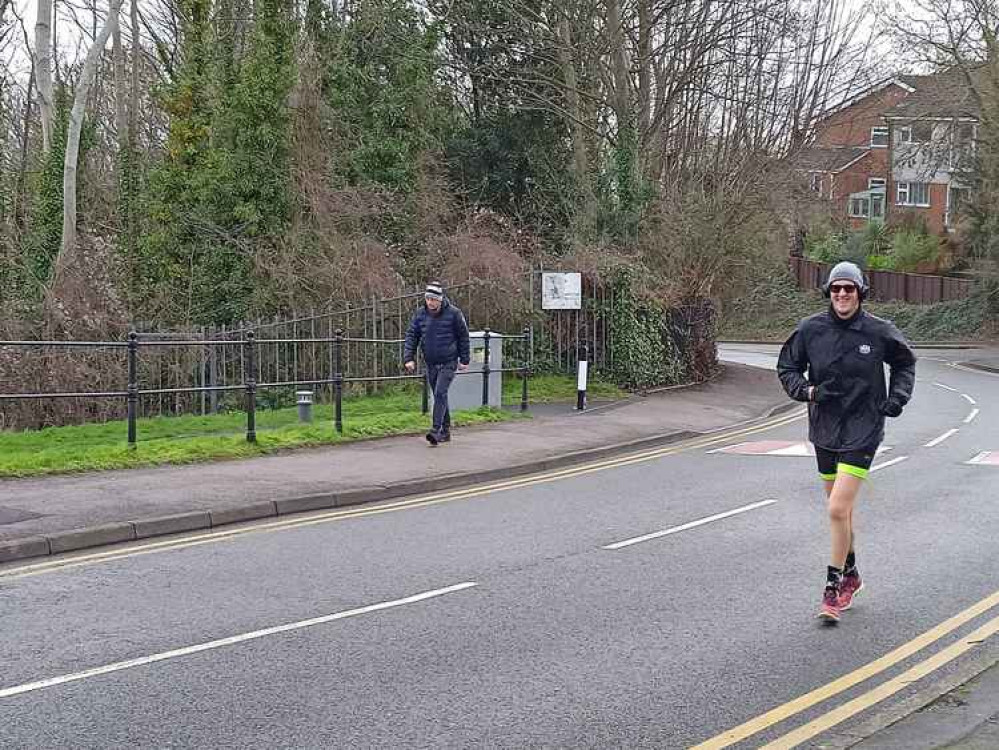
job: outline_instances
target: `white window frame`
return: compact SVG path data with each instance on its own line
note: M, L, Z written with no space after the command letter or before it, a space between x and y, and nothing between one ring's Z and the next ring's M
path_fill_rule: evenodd
M852 218L870 219L870 198L849 198L848 215ZM860 211L855 210L855 204L858 204L863 207Z
M874 177L868 179L868 190L886 187L886 178L872 178Z
M875 126L871 128L870 135L870 148L887 148L889 145L890 131L888 127L884 126ZM875 140L876 135L883 135L884 139L884 143L876 143Z
M821 194L822 173L816 172L812 172L810 176L810 189L814 192Z
M926 207L930 207L930 187L931 183L909 182L896 182L896 205L901 206ZM925 186L925 203L912 202L913 185Z

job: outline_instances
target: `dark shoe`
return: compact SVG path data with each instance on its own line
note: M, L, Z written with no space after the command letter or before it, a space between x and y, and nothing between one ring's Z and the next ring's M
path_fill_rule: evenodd
M435 433L431 431L426 434L425 437L428 442L432 447L436 447L439 443L439 439Z
M840 590L838 586L832 585L827 585L824 590L822 602L818 617L829 623L837 623L840 619L840 608L839 604Z
M439 443L450 442L451 438L451 434L449 432L445 432L440 434L437 439Z
M840 593L838 601L838 606L841 611L845 611L851 607L856 594L863 589L863 583L858 571L854 570L854 572L843 575L840 586Z

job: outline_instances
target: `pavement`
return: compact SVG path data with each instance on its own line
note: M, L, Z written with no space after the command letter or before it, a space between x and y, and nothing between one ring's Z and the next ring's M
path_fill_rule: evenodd
M770 416L795 407L785 396L765 358L734 351L714 380L694 386L668 389L576 411L571 404L537 407L534 418L460 429L449 444L431 449L421 436L395 437L232 461L0 481L0 563L28 560L93 547L274 517L385 500L539 472L678 441ZM999 750L999 663L980 663L955 684L941 685L908 705L905 715L880 717L861 736L854 730L815 747L904 748L911 750ZM999 351L971 350L953 356L972 367L999 373Z

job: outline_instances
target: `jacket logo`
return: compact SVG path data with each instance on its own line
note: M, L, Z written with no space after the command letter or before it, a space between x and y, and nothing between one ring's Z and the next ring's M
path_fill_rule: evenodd
M866 344L861 344L859 347L859 353L866 355L871 353L871 349L870 345Z

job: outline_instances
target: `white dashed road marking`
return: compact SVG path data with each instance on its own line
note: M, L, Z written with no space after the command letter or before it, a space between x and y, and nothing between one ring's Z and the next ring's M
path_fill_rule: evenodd
M873 473L880 470L902 462L908 459L908 456L900 456L889 461L871 467L868 473Z
M974 408L963 421L967 424L968 423L975 419L979 412L979 408Z
M944 433L923 445L927 448L932 448L946 440L960 430L957 428L953 428Z
M777 500L766 500L714 515L678 526L610 544L601 548L608 550L615 550L642 542L663 537L694 528L719 520L756 509L775 504Z
M354 609L241 634L217 640L114 663L78 672L6 688L0 690L0 699L127 669L236 644L277 634L306 628L338 620L413 603L476 586L476 582L466 582L447 587L425 592L400 599L369 605Z
M970 395L962 393L962 397L967 400L970 404L974 405L977 403L976 402Z

